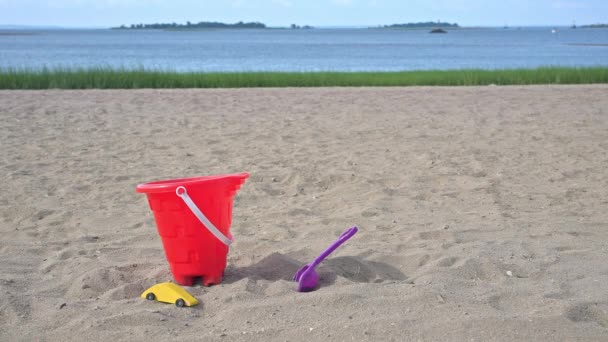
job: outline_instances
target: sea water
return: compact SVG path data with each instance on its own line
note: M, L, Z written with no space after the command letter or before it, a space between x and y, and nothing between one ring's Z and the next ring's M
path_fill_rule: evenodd
M185 31L90 29L82 30L0 30L0 68L22 68L33 69L61 67L81 68L96 67L156 69L178 71L383 71L476 68L488 69L529 68L544 66L608 66L608 29L490 28L450 30L447 34L430 34L428 30L363 29L327 29L295 30L285 29L239 30L234 29Z

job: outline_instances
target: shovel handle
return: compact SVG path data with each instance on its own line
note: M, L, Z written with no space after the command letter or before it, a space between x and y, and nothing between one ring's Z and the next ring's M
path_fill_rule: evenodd
M355 225L342 233L337 240L330 245L327 249L316 258L315 258L311 264L309 264L309 269L312 269L322 261L328 256L337 248L357 233L358 229Z

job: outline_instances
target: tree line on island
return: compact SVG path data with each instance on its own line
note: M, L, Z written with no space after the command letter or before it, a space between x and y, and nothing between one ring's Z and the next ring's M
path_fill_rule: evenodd
M262 29L267 28L265 24L258 22L244 22L240 21L236 23L232 24L223 23L219 22L205 22L193 23L189 21L185 24L171 23L131 24L130 26L122 25L120 27L116 27L113 29L188 29L211 28L249 28Z
M264 23L256 22L244 22L240 21L233 24L218 22L204 22L193 23L189 21L184 24L172 23L132 24L128 26L126 25L122 25L118 27L113 27L113 29L163 29L167 30L174 29L264 29L268 28ZM303 26L293 24L288 28L295 29L312 29L312 26L305 25Z
M233 24L218 22L211 22L205 21L194 23L189 21L184 24L178 23L159 23L143 24L143 23L127 25L122 25L118 27L114 27L111 29L138 30L136 29L159 30L188 29L267 29L272 28L260 22L246 22L240 21ZM457 28L460 26L456 23L438 22L430 22L405 23L379 26L381 28ZM300 26L296 24L292 24L288 27L271 27L277 29L283 29L287 28L294 29L313 29L314 27L307 25Z
M288 27L269 27L263 23L259 22L246 22L240 21L233 24L218 22L206 22L206 21L195 23L189 21L184 24L172 23L163 23L141 24L122 25L118 27L114 27L111 29L158 29L170 30L173 29L271 29L314 29L315 27L307 25L302 25L292 24ZM382 25L369 28L406 29L424 29L433 28L439 30L445 28L461 28L457 23L437 22L428 21L424 22L400 23L388 25ZM581 28L608 28L608 24L601 23L597 24L579 26ZM571 27L576 29L576 24Z
M608 28L608 24L599 24L599 23L598 24L584 25L580 27L582 28Z
M387 28L419 28L423 29L430 28L459 28L459 25L457 23L439 22L441 21L435 22L430 21L428 22L406 23L399 24L385 25L382 27Z

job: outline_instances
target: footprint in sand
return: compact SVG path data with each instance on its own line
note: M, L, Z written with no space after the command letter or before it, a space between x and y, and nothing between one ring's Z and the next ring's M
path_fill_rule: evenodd
M573 306L567 310L565 314L568 319L574 322L595 322L603 327L608 328L608 303L580 303Z
M443 267L450 267L460 260L458 257L448 257L441 259L437 264L438 266Z
M53 210L48 210L44 209L46 210L40 210L35 216L37 220L42 220L47 217L53 214L54 214L55 211Z
M420 258L418 262L418 266L421 267L427 264L431 257L427 254L426 254L421 257Z
M385 280L406 280L407 278L403 273L394 267L385 263L364 260L357 257L337 257L325 261L324 264L337 275L341 276L354 282L371 283L381 282Z

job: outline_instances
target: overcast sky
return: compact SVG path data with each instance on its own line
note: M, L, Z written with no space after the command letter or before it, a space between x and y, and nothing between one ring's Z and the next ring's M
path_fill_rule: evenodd
M220 22L259 21L271 26L285 26L291 24L322 26L366 26L397 23L438 20L458 23L465 26L501 26L506 24L512 26L537 25L571 25L574 20L579 24L608 23L608 0L415 0L411 1L401 0L228 0L224 1L198 0L0 0L0 25L45 25L71 27L106 27L132 23L222 21Z

